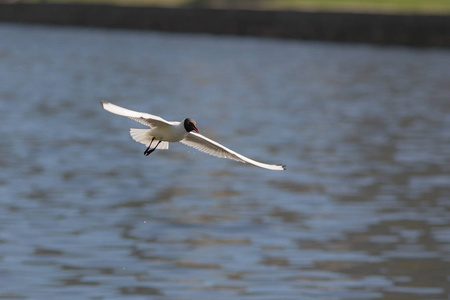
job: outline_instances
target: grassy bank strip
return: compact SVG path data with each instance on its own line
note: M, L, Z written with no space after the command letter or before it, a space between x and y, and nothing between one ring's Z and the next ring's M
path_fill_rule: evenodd
M211 8L246 9L297 10L315 11L358 12L397 13L432 14L450 14L450 0L312 0L212 0L18 0L22 3L70 3L97 4L136 5L147 5L167 7L188 7Z
M96 4L89 2L89 4L75 3L64 4L60 3L34 4L30 3L6 4L0 5L0 22L29 23L74 26L139 29L173 32L200 33L268 37L339 42L366 43L384 45L397 45L427 47L450 47L450 15L410 14L391 14L332 12L314 12L287 10L202 9L195 9L176 7L136 6L128 5L124 6L113 4Z

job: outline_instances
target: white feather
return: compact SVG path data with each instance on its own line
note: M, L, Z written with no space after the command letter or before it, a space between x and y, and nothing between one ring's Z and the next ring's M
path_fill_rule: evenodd
M287 166L280 164L268 164L253 160L234 151L200 134L193 132L187 132L184 123L188 118L181 122L174 121L170 122L160 117L142 112L138 112L123 108L105 101L101 101L101 104L105 110L118 115L124 116L150 127L152 129L140 129L130 128L130 136L137 142L141 143L147 146L155 147L158 143L157 149L169 149L169 142L179 142L211 155L218 157L226 158L254 165L263 168L273 170L285 170Z
M180 142L186 145L213 156L235 160L244 163L248 163L259 167L268 169L273 170L285 170L287 166L280 164L276 165L272 164L268 164L260 162L253 160L234 151L198 133L191 132L187 135L185 139L181 140Z
M152 141L153 136L151 134L151 130L149 129L141 129L131 128L130 130L130 134L133 139L137 142L141 143L147 146L147 148L150 144L152 142L152 146L153 147L155 147L159 141L159 140L154 139L153 142ZM169 147L169 143L164 141L161 141L157 149L160 150L167 150Z

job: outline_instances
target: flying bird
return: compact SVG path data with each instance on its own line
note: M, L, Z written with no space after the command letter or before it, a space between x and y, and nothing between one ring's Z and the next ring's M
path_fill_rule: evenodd
M263 168L273 170L286 170L285 165L279 164L268 164L256 161L242 155L204 136L200 134L196 126L196 122L191 118L186 118L180 122L176 121L168 121L160 117L146 113L133 111L113 104L105 101L100 101L103 108L111 113L127 117L146 126L150 127L150 129L142 129L130 128L130 135L135 141L143 144L147 147L143 154L147 156L157 149L169 149L169 142L179 142L203 152L217 157L226 158L254 165Z

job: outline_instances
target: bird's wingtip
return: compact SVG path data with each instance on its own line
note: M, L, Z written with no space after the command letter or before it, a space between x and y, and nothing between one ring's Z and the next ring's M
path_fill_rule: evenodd
M100 100L100 105L101 103L102 107L109 102L102 100Z

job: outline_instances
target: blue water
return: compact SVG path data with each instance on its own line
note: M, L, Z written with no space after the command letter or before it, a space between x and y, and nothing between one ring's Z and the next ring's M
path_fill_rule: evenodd
M450 54L448 50L395 48L203 35L186 35L133 31L47 27L2 24L0 28L0 292L0 299L256 299L260 300L309 299L449 299L450 290ZM249 157L269 163L284 163L289 169L281 173L212 157L176 143L145 158L143 145L133 142L127 130L142 125L102 110L99 99L173 120L194 117L200 132Z

